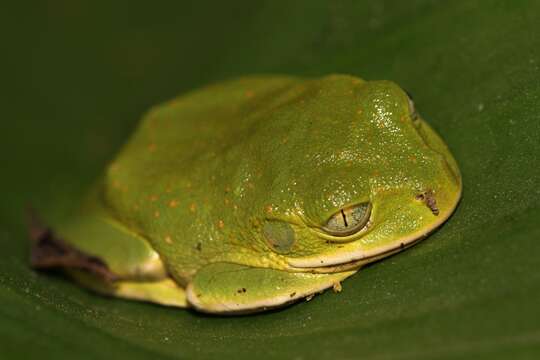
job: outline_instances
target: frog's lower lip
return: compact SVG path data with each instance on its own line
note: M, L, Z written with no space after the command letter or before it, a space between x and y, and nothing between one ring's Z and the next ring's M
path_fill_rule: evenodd
M287 259L287 263L294 269L295 268L301 271L326 272L335 272L358 268L367 263L371 262L400 251L415 244L417 242L424 238L446 221L454 211L458 204L461 197L461 188L453 203L446 211L439 214L436 220L428 227L398 239L387 245L382 247L369 249L370 250L362 249L360 245L357 250L340 252L331 254L300 258L291 258Z

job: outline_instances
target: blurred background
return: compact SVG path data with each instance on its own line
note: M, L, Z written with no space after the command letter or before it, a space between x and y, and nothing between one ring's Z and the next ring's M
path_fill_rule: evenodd
M0 358L81 359L129 358L133 359L234 358L341 359L531 359L540 357L540 158L540 3L522 0L444 1L425 0L393 1L316 0L310 1L158 1L154 2L51 0L4 4L0 17L2 25L0 151ZM62 216L75 208L79 197L125 140L147 108L191 89L234 76L269 73L315 76L331 73L347 73L368 79L391 79L413 94L417 108L448 143L464 174L464 197L455 215L436 234L408 251L370 266L345 283L341 294L328 293L286 309L266 314L231 318L202 316L191 312L95 296L57 276L34 274L27 266L28 247L23 212L27 202L51 216Z

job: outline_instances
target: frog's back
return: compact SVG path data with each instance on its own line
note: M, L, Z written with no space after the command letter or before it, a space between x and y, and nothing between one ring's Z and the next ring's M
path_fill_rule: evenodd
M178 97L154 108L145 116L138 129L123 152L131 157L136 151L141 158L150 161L155 161L157 155L162 159L184 163L194 157L203 153L215 152L235 141L235 136L249 130L253 117L247 116L252 112L270 108L282 102L280 95L300 80L290 77L247 77L209 86ZM119 161L126 160L121 153Z
M149 239L158 252L170 256L170 250L163 249L173 243L179 253L186 255L185 264L194 262L189 252L201 248L199 237L205 242L212 236L210 229L217 219L209 219L212 206L211 201L219 196L210 193L215 190L221 194L227 186L217 190L213 183L227 177L227 172L233 169L241 150L234 151L243 138L251 135L262 112L271 112L273 108L281 106L294 98L295 87L303 81L295 77L261 76L242 78L206 87L184 95L151 109L141 122L135 133L106 171L103 187L105 205L117 219L131 229ZM180 228L190 232L190 238L180 235ZM182 259L175 259L175 263L182 263Z
M115 160L107 170L104 184L107 194L114 203L121 199L113 194L125 194L121 197L135 201L135 192L141 196L145 194L150 201L160 194L148 191L152 184L161 183L166 177L171 176L171 186L177 185L182 178L191 178L187 174L209 159L221 154L226 149L235 145L244 133L251 131L255 118L252 114L258 111L267 111L273 106L278 106L283 100L278 97L300 80L290 77L263 77L247 77L206 87L175 98L150 110ZM140 206L145 201L142 196Z

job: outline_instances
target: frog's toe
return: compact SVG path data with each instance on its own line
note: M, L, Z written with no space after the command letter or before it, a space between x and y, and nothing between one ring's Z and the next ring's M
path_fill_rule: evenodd
M214 263L206 266L198 271L192 281L186 288L187 301L198 310L210 313L248 313L262 311L272 308L279 307L320 292L333 286L357 271L350 271L327 274L315 274L302 272L296 273L266 268L257 268L228 263Z

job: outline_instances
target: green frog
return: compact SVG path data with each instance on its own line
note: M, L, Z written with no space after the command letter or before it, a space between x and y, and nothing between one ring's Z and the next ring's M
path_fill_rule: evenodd
M314 79L285 76L257 76L235 79L196 90L151 109L82 203L81 210L48 228L35 219L30 227L33 243L31 261L35 269L62 268L81 285L104 294L215 313L235 314L261 311L285 305L311 296L329 288L339 291L343 280L353 275L364 265L396 253L415 244L448 219L460 200L462 184L458 165L444 142L421 117L407 93L391 81L366 81L349 75L330 75Z

